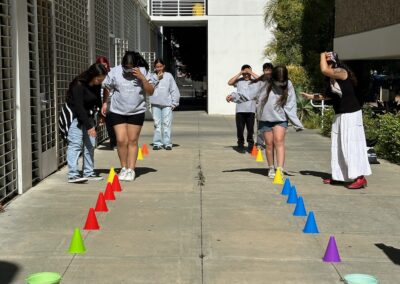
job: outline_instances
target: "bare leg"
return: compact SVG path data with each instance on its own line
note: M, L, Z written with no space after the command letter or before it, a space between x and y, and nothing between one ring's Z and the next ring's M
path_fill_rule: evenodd
M127 168L128 164L127 165L128 149L128 128L126 123L122 124L118 124L114 126L114 130L116 135L117 145L118 155L120 160L121 166Z
M133 169L135 169L137 159L138 151L138 142L142 126L138 125L136 125L128 124L128 151L127 156L128 168Z
M275 147L277 156L277 166L282 168L284 167L285 157L285 138L286 128L278 125L274 127L273 128L273 143Z
M272 131L268 131L270 132L265 132L263 133L266 146L265 152L266 154L267 162L269 167L273 167L274 165L274 136Z

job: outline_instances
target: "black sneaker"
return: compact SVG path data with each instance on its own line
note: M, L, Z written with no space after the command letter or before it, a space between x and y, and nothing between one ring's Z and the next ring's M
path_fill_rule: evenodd
M160 150L163 148L160 146L155 145L157 146L153 146L153 150Z
M84 177L74 176L76 177L69 177L68 179L68 183L84 183L88 181L88 178Z
M250 153L251 153L253 148L254 144L248 144L247 152L248 151Z
M172 146L171 146L167 145L169 146L165 146L165 150L172 150Z
M94 173L95 174L93 174L89 176L83 177L90 181L99 181L104 179L103 177L99 175Z
M238 145L237 150L238 152L243 154L246 153L245 149L243 145Z

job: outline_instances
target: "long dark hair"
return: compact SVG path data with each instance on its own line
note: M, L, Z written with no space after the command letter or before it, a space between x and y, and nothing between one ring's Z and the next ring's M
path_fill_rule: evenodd
M108 72L107 71L103 64L99 63L93 63L89 68L73 79L73 80L69 85L69 87L67 91L67 97L70 97L72 90L76 85L80 84L84 84L88 85L95 77L102 75L106 76Z
M140 53L133 51L126 51L124 57L122 58L121 65L124 67L128 66L126 65L131 65L134 67L144 67L147 71L149 70L149 66L145 59L142 57Z
M282 93L280 97L277 102L277 106L278 104L281 108L282 107L286 104L288 96L288 71L286 67L284 66L277 66L272 69L272 73L271 76L267 90L267 96L269 96L270 91L271 93L272 88L278 89L279 88ZM278 87L274 85L274 81L275 82L287 83L284 87Z
M159 58L155 59L155 60L153 64L155 68L155 65L159 63L163 65L165 65L164 61L160 58Z

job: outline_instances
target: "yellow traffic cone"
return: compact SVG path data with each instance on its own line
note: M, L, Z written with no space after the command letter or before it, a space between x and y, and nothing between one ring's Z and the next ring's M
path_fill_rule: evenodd
M260 149L259 148L257 154L256 158L256 162L263 162L264 161L262 153Z
M112 183L113 180L115 175L115 172L114 168L111 168L109 174L107 181L108 182Z
M143 156L142 149L139 147L138 153L137 160L143 160Z
M283 185L284 183L282 175L282 171L281 167L278 167L276 170L275 176L273 182L273 184L276 184Z

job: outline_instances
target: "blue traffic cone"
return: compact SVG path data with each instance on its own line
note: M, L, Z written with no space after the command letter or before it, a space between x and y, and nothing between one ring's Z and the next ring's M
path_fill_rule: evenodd
M287 195L285 196L289 195L289 194L291 190L291 184L289 178L286 178L284 184L283 189L282 187L281 195Z
M306 210L304 204L303 198L302 197L298 197L297 203L295 209L293 213L293 216L307 216Z
M297 204L297 194L296 187L293 185L291 188L287 201L288 204Z
M304 233L311 234L317 234L319 233L317 225L315 219L313 211L310 211L304 228L303 231Z

